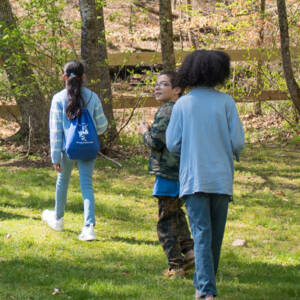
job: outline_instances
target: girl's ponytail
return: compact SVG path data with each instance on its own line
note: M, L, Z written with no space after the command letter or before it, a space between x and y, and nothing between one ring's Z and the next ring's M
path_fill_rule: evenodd
M76 60L72 60L67 63L64 68L64 74L66 77L66 82L67 96L69 100L66 110L67 117L70 121L80 116L82 106L81 97L81 90L83 79L84 68L82 63Z

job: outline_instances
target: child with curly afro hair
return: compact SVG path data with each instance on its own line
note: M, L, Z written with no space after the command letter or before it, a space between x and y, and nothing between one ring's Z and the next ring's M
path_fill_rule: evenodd
M227 216L228 205L232 198L234 168L233 159L239 160L240 152L244 146L244 133L234 100L227 94L218 91L215 87L225 82L230 73L230 57L225 53L220 51L198 50L186 57L178 71L177 85L183 89L190 88L190 92L180 98L174 105L166 134L166 145L170 152L180 157L180 170L179 174L180 190L179 197L185 199L194 242L195 267L194 282L196 289L196 298L214 299L217 293L215 276L217 272L221 248Z

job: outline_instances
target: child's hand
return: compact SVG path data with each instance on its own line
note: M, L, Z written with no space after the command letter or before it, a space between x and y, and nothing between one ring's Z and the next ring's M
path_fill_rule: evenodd
M62 170L60 164L61 163L56 163L58 164L53 164L54 169L58 172L61 172Z
M143 135L145 132L150 130L150 126L147 122L143 122L139 125L138 130L139 134Z

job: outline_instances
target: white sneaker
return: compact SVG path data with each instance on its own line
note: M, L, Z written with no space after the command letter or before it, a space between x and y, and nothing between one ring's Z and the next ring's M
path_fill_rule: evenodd
M56 231L62 231L64 228L63 218L62 218L58 220L57 221L55 211L48 210L44 210L42 213L42 220L47 223L49 227Z
M96 235L94 231L94 225L90 224L89 226L85 226L82 228L82 232L81 233L78 237L79 240L84 241L89 241L96 240Z

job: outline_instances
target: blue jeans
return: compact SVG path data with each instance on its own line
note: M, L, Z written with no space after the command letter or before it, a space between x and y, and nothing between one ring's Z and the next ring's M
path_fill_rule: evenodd
M228 204L230 200L230 196L226 195L209 193L197 193L192 195L188 195L184 197L189 218L192 233L194 240L195 263L194 284L201 296L210 295L217 295L216 283L215 276L217 272L219 261L221 248L227 216Z
M95 225L95 208L94 193L92 183L92 176L95 163L95 159L86 161L78 160L77 162L79 171L81 192L83 197L84 217L84 225L87 226L91 224ZM62 157L61 164L62 171L58 174L56 184L55 209L57 219L63 218L64 214L67 197L67 192L72 170L76 161L71 160L67 157L65 153L62 153Z

